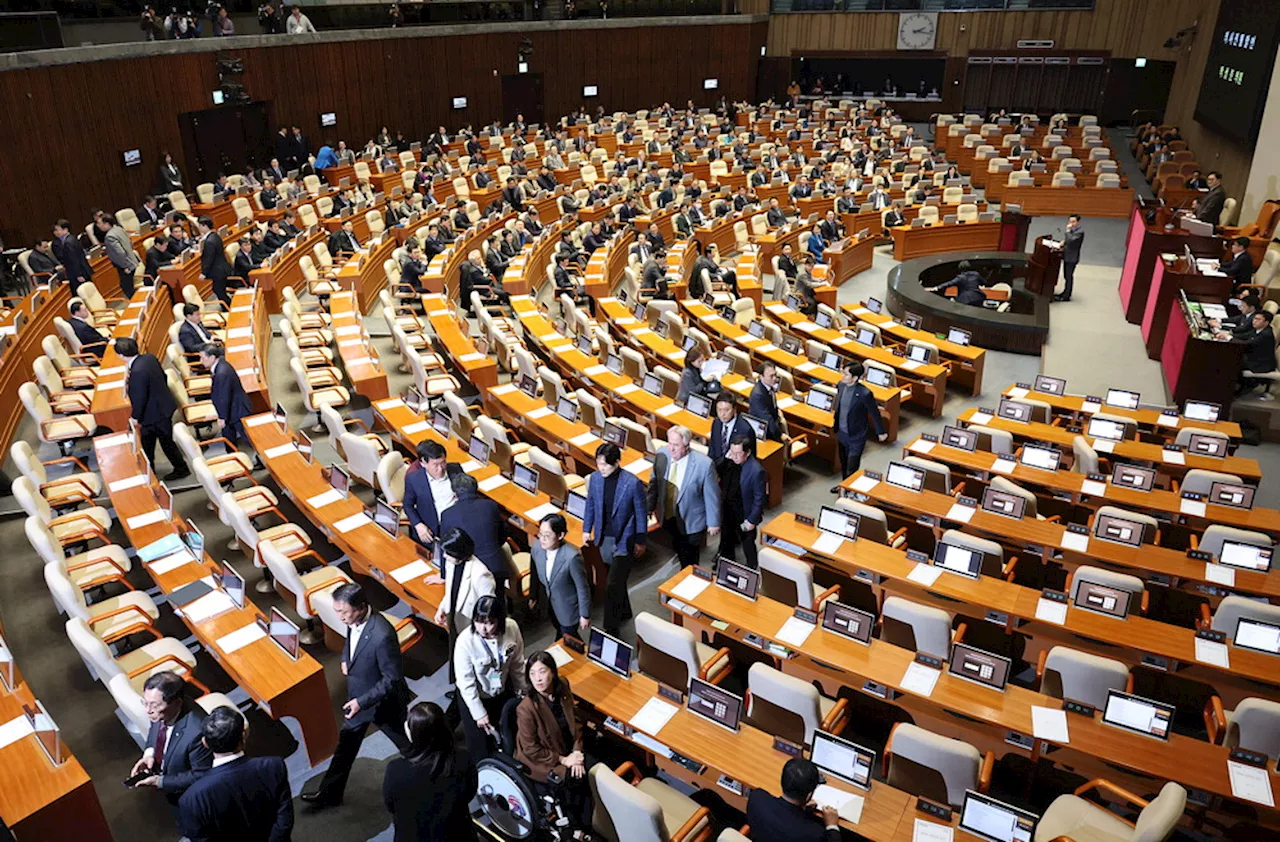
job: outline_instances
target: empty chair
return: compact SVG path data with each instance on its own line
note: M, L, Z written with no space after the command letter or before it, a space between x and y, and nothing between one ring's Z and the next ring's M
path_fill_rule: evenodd
M62 416L55 416L53 409L35 383L25 382L19 388L19 396L31 420L35 423L40 441L57 444L64 456L69 454L74 444L75 440L91 436L98 425L93 414L81 413Z
M968 429L976 433L977 437L976 448L997 454L1012 455L1016 452L1012 434L1008 431L985 426L970 424Z
M1004 561L1004 549L999 543L954 529L944 530L940 540L941 544L962 548L982 554L982 564L980 570L980 575L1012 580L1017 560L1016 555L1006 565Z
M1131 604L1130 611L1146 611L1148 598L1143 580L1135 576L1089 565L1082 565L1069 575L1067 590L1072 603L1078 601L1080 589L1084 586L1092 584L1119 591L1125 591L1131 594Z
M1280 755L1280 703L1273 700L1260 698L1248 698L1241 700L1234 710L1223 710L1221 700L1215 696L1205 711L1206 723L1210 741L1224 745L1232 749L1238 748L1263 753L1270 757Z
M897 548L906 545L907 527L903 527L890 535L886 514L882 509L845 497L836 499L836 507L846 510L858 515L859 519L857 534L859 539L867 540Z
M73 510L56 518L49 503L40 493L37 486L26 475L14 479L11 488L12 494L23 510L47 526L63 545L87 541L94 538L110 543L105 536L112 523L111 513L105 507L95 506Z
M72 579L66 564L55 562L44 565L45 581L60 613L83 620L96 635L108 644L140 632L151 632L153 624L159 618L159 610L150 596L142 592L130 589L119 595L96 599L91 605L85 597L86 588Z
M40 355L32 363L33 373L51 404L53 411L60 415L74 414L88 411L91 407L93 394L92 390L67 390L53 363L47 357Z
M1015 495L1024 500L1024 516L1032 517L1038 520L1044 520L1059 521L1058 515L1046 518L1038 514L1038 499L1034 493L1001 476L992 475L990 486L999 491Z
M563 464L556 458L535 445L527 450L528 464L539 471L539 490L554 499L567 500L568 490L581 488L586 484L581 476L565 472Z
M718 684L732 669L729 648L717 650L700 642L691 631L647 612L640 612L635 619L637 642L638 670L673 688L686 688L691 677Z
M74 389L94 386L98 377L98 359L95 355L78 353L73 356L58 336L50 334L41 340L41 349L57 369L65 385ZM65 322L58 317L57 321Z
M627 446L644 454L654 454L656 450L649 429L645 426L629 418L623 417L610 417L608 421L617 425L627 432Z
M991 751L984 755L967 742L941 736L908 722L899 722L893 728L884 752L885 775L887 783L912 795L921 796L957 809L963 804L966 790L987 791L994 764L994 755Z
M346 405L350 399L350 394L345 388L339 385L336 373L331 370L324 372L324 376L317 376L314 371L307 372L298 358L291 358L289 362L302 395L304 404L308 409L317 413L317 423L311 428L315 432L320 432L325 429L319 418L319 408L323 405Z
M348 575L338 567L321 565L300 574L294 561L285 555L269 540L259 545L260 556L273 577L275 590L284 598L293 600L295 610L307 627L300 635L301 642L309 645L320 642L321 636L313 627L316 614L315 603L321 600L332 602L332 591L352 581ZM341 629L334 629L341 637L344 633Z
M840 734L848 723L847 699L833 700L821 694L813 684L786 674L764 663L753 663L749 670L746 715L752 726L797 745L812 745L815 730Z
M1160 532L1159 523L1155 518L1145 514L1133 512L1129 510L1114 506L1101 506L1091 520L1090 525L1097 534L1097 520L1105 515L1141 524L1143 532L1142 543L1160 544ZM1114 536L1123 538L1127 536Z
M367 437L344 431L337 442L338 449L344 454L350 475L357 480L372 488L376 488L376 472L383 451Z
M885 641L914 652L923 652L945 659L951 650L952 635L950 615L943 610L920 604L895 596L886 597L882 605L881 638ZM961 637L964 627L962 623L957 630L956 638Z
M23 476L27 478L49 505L54 508L91 501L103 491L100 476L89 471L82 461L74 457L67 457L41 462L27 441L17 440L11 447L11 457ZM59 464L71 464L80 470L51 480L45 467Z
M1243 482L1241 477L1232 474L1201 469L1191 469L1186 472L1176 490L1183 492L1192 492L1206 496L1210 493L1213 483L1219 483L1239 485Z
M234 531L234 537L227 549L239 549L252 559L255 566L264 567L257 549L260 542L266 540L271 541L279 550L292 559L308 556L316 558L319 564L325 563L310 547L311 539L300 527L287 521L277 508L266 509L263 514L269 511L283 522L264 529L258 529L247 512L241 506L230 492L224 494L219 509L220 520ZM270 592L270 581L264 580L256 586L259 592Z
M24 521L24 534L46 567L55 566L73 585L84 592L114 582L127 590L132 588L124 577L131 569L131 562L124 549L118 545L106 543L84 552L66 556L64 548L67 542L62 540L37 516L29 516Z
M784 554L777 550L767 547L759 551L758 558L761 577L760 588L762 595L789 605L818 610L828 599L838 598L840 586L836 585L824 590L814 583L812 566L808 563Z
M192 675L197 662L194 654L176 638L163 637L147 643L116 658L102 639L98 637L84 620L74 617L67 621L65 626L68 637L95 679L105 684L118 675L125 675L134 689L141 694L145 681L155 673L168 670L174 671L207 694L210 689Z
M1235 635L1238 623L1241 618L1249 619L1272 624L1280 625L1280 607L1246 597L1232 594L1223 598L1214 611L1211 618L1205 617L1200 620L1199 627L1225 633L1229 638ZM1207 606L1201 609L1207 614Z
M1174 782L1166 782L1157 797L1149 802L1103 779L1096 779L1077 788L1074 794L1057 796L1036 825L1033 842L1051 842L1058 839L1070 839L1076 842L1163 842L1168 839L1181 819L1186 805L1187 791ZM1108 795L1141 808L1136 822L1131 823L1102 806L1079 796L1094 788L1105 790Z
M1103 463L1097 452L1083 435L1075 435L1072 442L1073 458L1071 469L1072 473L1087 474L1100 474Z
M1231 527L1218 524L1213 524L1208 526L1202 535L1198 539L1192 534L1192 547L1199 550L1210 554L1216 559L1221 559L1223 551L1223 543L1227 541L1271 550L1272 543L1268 535L1259 532Z
M459 397L456 393L451 391L444 394L445 405L451 417L453 433L465 442L470 440L476 423L475 417L480 411L480 407L471 407Z
M925 472L923 489L949 495L958 495L962 493L965 486L965 482L960 482L953 487L950 467L942 463L916 456L907 456L903 458L904 463L921 470Z
M504 425L482 414L475 418L475 426L480 436L490 448L490 460L508 473L512 472L515 463L528 464L530 460L528 454L532 448L528 443L513 441Z
M622 842L699 842L709 835L711 830L708 808L699 806L694 800L655 778L644 778L631 762L625 762L615 771L600 762L588 770L589 782L596 806L592 821L593 829L606 839Z
M1036 670L1041 693L1057 698L1073 700L1101 709L1105 706L1109 690L1130 691L1133 682L1128 666L1122 662L1062 646L1056 646L1041 652Z

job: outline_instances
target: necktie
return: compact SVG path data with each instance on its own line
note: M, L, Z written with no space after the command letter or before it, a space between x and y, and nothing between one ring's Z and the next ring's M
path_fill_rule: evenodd
M154 754L154 768L163 770L163 764L169 726L162 724L156 739Z

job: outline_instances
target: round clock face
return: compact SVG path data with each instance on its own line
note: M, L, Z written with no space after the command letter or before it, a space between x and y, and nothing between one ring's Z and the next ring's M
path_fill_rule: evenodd
M933 46L936 34L936 18L930 15L914 13L900 15L898 34L898 44L900 49L927 49Z

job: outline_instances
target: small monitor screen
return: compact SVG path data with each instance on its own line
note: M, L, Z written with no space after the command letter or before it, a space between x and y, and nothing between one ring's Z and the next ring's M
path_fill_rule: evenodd
M277 403L274 408L273 414L276 424L283 430L289 430L287 409L280 403Z
M1163 740L1168 738L1176 707L1112 689L1108 691L1108 696L1103 715L1104 723L1151 736Z
M885 370L876 367L868 366L865 370L865 379L869 382L875 385L887 388L891 386L893 379L893 375Z
M383 499L379 498L375 501L373 518L376 524L393 537L399 536L399 512Z
M699 678L690 678L687 705L690 711L732 731L739 730L743 708L743 698Z
M924 484L925 474L923 470L898 462L890 462L885 475L886 482L913 491L921 491Z
M637 302L633 309L633 317L639 321L643 321L646 320L647 314L647 305L643 302Z
M294 430L293 433L295 444L301 454L306 460L309 465L313 461L314 449L312 441L305 431L299 430Z
M1215 504L1244 509L1252 509L1255 491L1254 487L1241 484L1218 482L1211 483L1208 501Z
M1227 439L1222 437L1199 434L1190 434L1187 446L1187 452L1196 455L1221 458L1227 456Z
M598 95L598 86L592 85L584 85L582 95L585 97L594 97Z
M883 309L882 301L872 297L869 297L866 302L867 309L876 314L881 314Z
M277 607L271 606L268 624L268 633L270 638L286 652L292 659L297 660L301 653L299 627L291 621Z
M875 616L868 612L831 600L824 603L822 623L824 629L865 644L869 644L875 623Z
M831 328L833 321L831 314L824 311L818 311L815 317L815 323L821 328Z
M159 508L163 510L166 514L166 519L171 521L173 514L173 501L172 494L164 483L160 482L155 485L155 497Z
M1080 608L1123 619L1127 616L1132 595L1130 591L1112 588L1092 582L1081 582L1076 590L1075 605Z
M656 396L662 394L662 383L660 378L655 373L646 373L642 384L642 388L651 394Z
M961 643L956 643L952 648L948 670L950 674L1001 690L1005 688L1011 667L1011 661L1007 658Z
M625 448L627 444L627 431L621 426L612 422L606 422L602 431L602 436L606 441L615 445L621 448Z
M909 328L918 330L922 328L923 320L921 315L909 312L903 314L903 323Z
M1187 400L1184 405L1183 415L1188 419L1206 422L1215 422L1219 420L1221 408L1220 404Z
M748 324L748 333L755 338L764 338L764 328L762 323L758 320L754 320Z
M570 490L567 497L565 511L580 520L584 519L587 507L587 500L586 496L576 491Z
M187 548L197 561L203 560L205 543L203 534L194 524L188 521L182 536Z
M1105 401L1106 405L1121 408L1133 410L1138 408L1140 395L1139 393L1115 389L1109 389L1106 396Z
M632 648L621 640L606 633L595 627L590 627L587 653L589 659L610 670L624 677L629 677L632 658Z
M123 159L125 167L131 167L141 165L141 155L140 150L135 148L123 152Z
M1112 479L1113 485L1129 488L1140 491L1149 491L1153 488L1156 475L1156 470L1125 464L1117 464L1113 472Z
M320 114L320 122L322 127L336 126L336 113L332 112L326 112Z
M935 550L934 559L934 565L949 571L971 578L977 578L980 574L983 561L983 554L977 551L943 542L939 542Z
M811 761L821 770L841 780L869 790L876 757L876 752L821 730L814 731Z
M862 328L858 330L855 338L858 343L870 346L874 346L876 337L875 332L867 328Z
M962 345L966 346L970 344L971 332L957 328L950 328L947 335L948 341L954 344Z
M736 563L729 559L722 557L717 561L716 572L716 584L729 590L753 600L757 597L759 581L759 575L758 571Z
M788 354L797 355L801 354L801 345L797 338L788 336L784 336L781 345L782 350Z
M659 337L666 338L668 337L670 330L670 324L665 321L660 321L654 326L654 331Z
M1095 535L1103 539L1136 547L1142 544L1144 525L1139 522L1125 519L1108 514L1098 515L1095 526Z
M711 399L703 395L692 393L688 395L686 407L690 412L702 418L709 417L711 410Z
M1036 815L1009 805L969 789L966 793L961 810L959 825L961 829L993 842L1031 842L1038 819Z
M1001 417L1006 419L1024 423L1029 422L1031 418L1032 408L1030 405L1007 399L1001 399L998 407L997 414Z
M828 351L823 353L821 364L825 367L837 371L841 368L841 358L836 352Z
M1095 416L1090 418L1087 430L1087 434L1091 437L1118 442L1124 439L1126 425L1120 422Z
M930 350L926 346L913 344L908 347L908 358L918 363L927 364L930 362Z
M435 431L447 439L451 434L451 417L449 413L446 409L435 409L432 415L432 426Z
M942 433L941 440L945 445L973 452L976 448L979 436L974 431L951 426L945 426Z
M1057 471L1060 463L1061 453L1053 448L1028 444L1023 447L1021 461L1024 465L1045 470Z
M745 415L744 417L748 425L752 430L757 440L763 440L767 439L767 432L768 426L766 420L750 415Z
M338 464L335 464L330 467L329 476L329 481L334 489L345 495L348 493L350 486L350 478L344 467Z
M576 403L567 397L562 397L557 401L556 414L566 420L575 423L578 419L578 407Z
M860 519L857 514L829 506L821 506L817 523L817 527L822 530L839 536L843 538L853 539L857 538Z
M515 462L513 465L513 482L520 488L529 493L536 493L538 487L539 477L539 472L535 469L529 466Z
M219 579L222 588L232 600L238 608L245 608L245 579L229 564L224 559L221 563Z
M693 348L697 341L695 337L691 335L686 335L683 340L681 349L687 352Z
M537 393L537 382L531 375L523 374L519 380L519 389L527 395L531 397L536 397Z
M606 366L610 372L617 375L621 375L623 371L623 362L621 357L615 354L611 354L607 356Z
M834 396L826 392L815 389L811 389L806 396L806 403L812 407L824 411L831 411L834 404Z
M1261 547L1236 541L1226 540L1222 545L1218 560L1222 564L1237 568L1262 572L1269 571L1273 553L1273 547Z
M801 310L803 306L801 299L796 295L787 295L786 302L787 307L794 310Z
M576 347L578 351L589 356L593 353L592 340L590 336L584 333L577 338L576 343Z
M1249 618L1242 617L1238 620L1233 642L1235 646L1275 655L1280 654L1280 625L1273 624Z
M1065 379L1051 377L1044 375L1036 375L1033 385L1034 391L1051 395L1060 396L1065 394L1066 383Z
M470 458L483 464L488 464L490 447L479 435L473 435L468 444L468 454Z
M982 500L982 508L986 511L1016 519L1020 519L1024 516L1026 501L1022 496L998 490L989 486L984 492Z
M461 110L467 108L468 102L467 97L452 97L452 108L456 110Z

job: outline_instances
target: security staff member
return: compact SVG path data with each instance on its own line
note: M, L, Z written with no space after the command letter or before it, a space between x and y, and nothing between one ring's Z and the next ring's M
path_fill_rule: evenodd
M860 382L864 367L861 362L854 360L845 364L841 380L838 385L835 412L835 424L845 478L860 469L861 458L869 430L874 428L878 441L883 442L887 437L876 401L868 388ZM833 493L839 492L837 486Z

